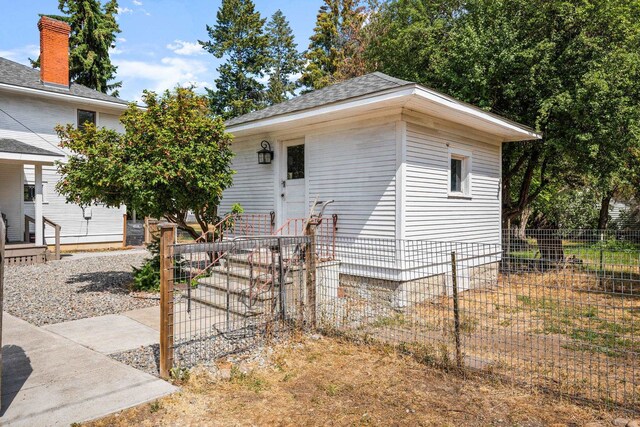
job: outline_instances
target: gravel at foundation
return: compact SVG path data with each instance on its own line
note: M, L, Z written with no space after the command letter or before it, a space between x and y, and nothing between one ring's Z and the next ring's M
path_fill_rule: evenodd
M4 297L4 309L9 313L38 326L91 317L124 312L135 309L158 305L157 295L149 294L132 294L129 289L132 282L132 266L139 267L149 255L138 251L134 253L112 254L84 258L53 261L43 264L20 266L8 266L5 270Z

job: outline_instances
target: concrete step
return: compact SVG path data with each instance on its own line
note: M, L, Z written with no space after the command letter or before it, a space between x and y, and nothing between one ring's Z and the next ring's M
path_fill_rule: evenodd
M227 276L221 273L214 273L209 277L205 277L197 279L198 287L206 287L217 291L226 296L227 290ZM249 281L239 278L229 276L228 289L229 293L237 297L245 297L250 294L250 288ZM256 290L252 296L252 297L261 301L272 298L269 294Z
M229 264L229 268L225 265L220 265L210 268L211 275L216 274L223 275L230 274L228 275L238 281L244 280L248 284L249 280L259 281L263 283L271 281L272 275L272 270L270 269L258 267L254 265L253 272L248 264ZM288 277L285 283L290 283L292 279ZM278 272L276 269L276 283L278 279Z
M191 300L220 310L227 311L227 295L218 289L203 286L191 289ZM243 297L236 294L229 294L229 305L228 309L231 314L242 317L253 317L262 314L264 309L265 300L259 300L250 305L248 297ZM189 296L188 291L184 290L182 294L185 299Z

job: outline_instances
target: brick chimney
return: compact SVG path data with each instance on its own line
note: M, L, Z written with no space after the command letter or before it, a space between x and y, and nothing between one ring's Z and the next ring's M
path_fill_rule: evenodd
M41 81L45 84L69 88L69 37L71 28L67 23L44 16L38 21L38 28L40 31L40 71Z

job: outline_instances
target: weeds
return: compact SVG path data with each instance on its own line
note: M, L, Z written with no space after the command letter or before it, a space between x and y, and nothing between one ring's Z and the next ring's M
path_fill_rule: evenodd
M233 366L231 370L231 377L230 381L234 384L236 384L248 389L256 393L259 393L268 389L269 388L269 384L267 380L259 375L254 371L249 371L248 373L242 372L237 366Z
M151 413L155 413L162 409L162 405L159 400L158 402L157 400L150 404L150 411Z

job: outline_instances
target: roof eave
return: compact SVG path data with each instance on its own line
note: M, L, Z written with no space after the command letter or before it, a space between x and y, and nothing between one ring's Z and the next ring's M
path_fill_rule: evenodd
M309 109L228 126L227 131L238 137L271 130L273 127L300 121L307 121L315 117L342 113L348 110L364 109L379 104L405 105L412 99L417 99L421 101L472 119L479 123L481 122L494 129L494 133L504 142L534 140L543 138L540 134L525 126L451 98L417 84L412 83L406 85L369 94Z
M59 93L4 83L0 83L0 91L28 95L36 96L59 101L82 103L83 104L121 112L128 108L129 104L111 101L94 99L72 94Z
M475 106L444 95L420 85L416 85L416 90L415 95L424 100L442 106L471 118L476 119L504 130L499 134L504 142L510 142L542 139L542 134L536 132L529 127L489 112L487 112Z
M64 155L57 155L52 153L52 155L44 155L24 153L0 152L0 161L22 164L31 164L54 165L56 161L64 159Z
M265 118L228 126L226 130L231 133L237 136L249 133L259 132L266 128L273 126L280 125L310 119L317 116L323 116L329 114L334 114L357 108L364 108L371 105L383 102L392 103L402 103L407 96L411 95L413 88L413 84L381 91L324 105L290 113L282 114L271 117Z

